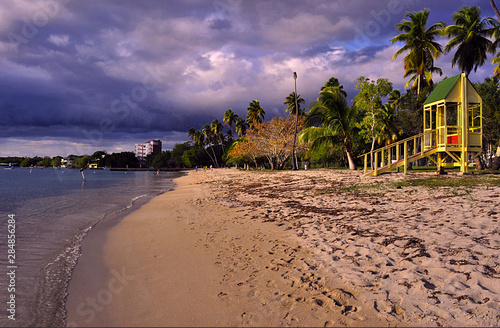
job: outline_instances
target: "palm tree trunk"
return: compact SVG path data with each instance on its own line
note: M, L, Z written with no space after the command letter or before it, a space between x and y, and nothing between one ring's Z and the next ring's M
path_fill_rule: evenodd
M418 75L418 81L417 92L417 96L421 95L420 94L421 82L421 75Z
M494 0L490 0L490 3L493 9L494 10L499 22L500 22L500 12L495 3Z
M225 151L225 150L223 142L221 137L220 136L219 134L219 139L222 149L224 155Z
M352 155L350 150L346 149L345 150L349 165L349 169L352 170L356 170L357 168L357 167L353 159L353 155Z
M216 165L216 163L213 157L212 156L204 146L203 148L206 152L210 158L213 164Z
M217 168L219 167L216 155L213 148L215 147L211 146L210 148L211 148L213 155L215 159L215 164Z

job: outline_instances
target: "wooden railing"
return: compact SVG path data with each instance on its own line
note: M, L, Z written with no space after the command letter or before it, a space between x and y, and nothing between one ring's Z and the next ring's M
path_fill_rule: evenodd
M421 155L426 151L435 148L437 144L437 135L436 130L430 130L394 143L367 153L363 154L358 157L364 157L364 172L367 173L369 165L373 171L374 175L377 175L379 170L383 168L389 170L394 166L395 167L404 165L405 174L408 163L408 160L416 156Z

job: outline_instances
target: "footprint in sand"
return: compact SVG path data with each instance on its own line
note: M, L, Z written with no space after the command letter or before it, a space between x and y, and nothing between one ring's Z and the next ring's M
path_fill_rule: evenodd
M241 315L242 321L241 325L247 325L251 324L253 316L253 314L251 313L245 312Z

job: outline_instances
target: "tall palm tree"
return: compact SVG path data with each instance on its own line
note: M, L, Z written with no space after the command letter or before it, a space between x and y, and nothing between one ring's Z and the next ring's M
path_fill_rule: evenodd
M492 32L488 25L492 24L491 18L481 19L481 9L477 6L470 7L465 5L459 11L452 15L453 25L447 26L444 31L445 35L451 39L445 48L445 53L449 53L454 47L458 47L452 59L452 67L456 65L468 76L472 70L476 71L478 67L483 66L487 57L486 52L492 52L492 42L487 38L491 36Z
M232 128L235 124L238 119L239 118L237 114L236 115L232 109L229 109L225 112L223 120L224 122L229 128L232 132ZM233 136L234 138L234 133Z
M223 153L225 152L224 148L224 144L222 139L223 137L223 125L216 119L214 119L211 124L210 126L213 134L215 138L217 138L222 148Z
M405 14L409 19L402 20L396 27L398 31L403 32L390 40L392 43L401 42L406 44L396 52L392 59L395 60L402 54L408 52L403 60L405 71L405 78L412 69L416 77L417 94L420 94L421 86L421 81L425 73L434 68L434 59L436 59L442 54L442 46L434 40L443 33L444 24L440 21L427 28L428 19L430 12L427 8L423 11L410 13Z
M247 109L247 121L251 124L249 125L254 126L259 123L260 123L264 120L265 112L258 101L257 100L253 100L253 101L249 103L249 107Z
M196 130L193 135L193 140L195 143L195 145L202 147L210 158L213 164L216 165L216 162L205 146L205 140L204 133L200 130Z
M242 118L238 118L235 124L235 128L236 132L240 138L246 134L246 131L249 126L247 121L246 120Z
M286 112L287 112L291 115L295 115L295 92L291 92L286 98L284 103L282 104L287 105ZM298 114L302 117L305 113L301 108L300 104L304 104L305 100L299 95L297 96Z
M433 60L428 58L427 59L423 75L419 75L417 68L412 68L405 72L404 78L411 76L404 86L407 90L410 86L413 88L417 88L421 89L432 84L433 73L437 73L441 76L443 74L441 69L433 66Z
M202 134L203 132L205 142L203 143L211 149L213 156L213 161L216 167L219 167L216 154L215 153L213 145L214 145L214 135L212 131L211 125L206 124L202 129Z
M320 100L312 104L311 109L308 114L305 121L305 127L299 135L299 142L311 142L311 150L320 149L323 147L332 147L335 145L340 145L346 155L351 170L356 170L353 153L353 139L356 133L356 128L357 120L355 107L348 106L346 98L341 95L334 87L325 87L320 93Z

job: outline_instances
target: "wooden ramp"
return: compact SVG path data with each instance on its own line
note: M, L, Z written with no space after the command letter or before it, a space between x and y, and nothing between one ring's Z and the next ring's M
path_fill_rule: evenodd
M404 167L404 173L408 172L407 171L408 164L416 161L424 157L428 157L432 160L431 154L432 155L438 152L437 138L436 131L432 130L405 139L378 149L372 151L359 156L364 158L364 172L366 176L376 176L378 175L400 167ZM371 171L367 169L371 167Z
M402 158L391 163L385 165L381 167L375 168L375 170L370 170L365 173L365 176L376 176L378 175L400 167L404 167L404 166L423 158L437 153L438 149L437 148L433 148L427 150L423 152L420 152L407 156L406 160Z

